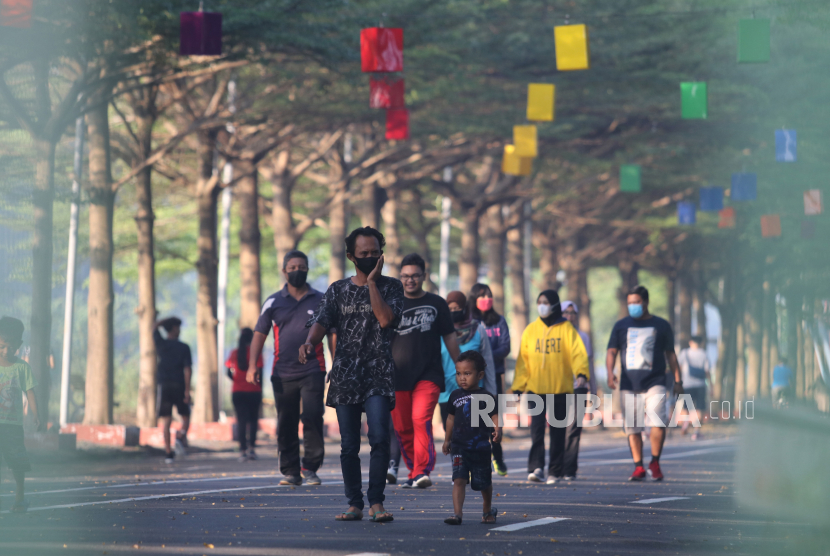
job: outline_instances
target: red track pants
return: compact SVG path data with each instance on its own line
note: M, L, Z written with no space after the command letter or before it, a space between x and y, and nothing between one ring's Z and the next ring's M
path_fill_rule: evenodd
M432 422L435 408L440 392L439 386L429 381L418 381L413 391L396 391L395 407L392 413L392 420L404 462L410 471L409 478L414 478L420 475L429 475L434 468L436 456L432 431Z

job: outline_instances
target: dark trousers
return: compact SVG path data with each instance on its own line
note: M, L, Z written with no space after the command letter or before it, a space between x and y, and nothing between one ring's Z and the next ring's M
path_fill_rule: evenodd
M503 462L503 451L501 443L491 442L493 460L500 463ZM503 389L502 384L504 375L500 374L496 376L496 394L499 395L503 394Z
M337 415L341 438L341 469L349 505L362 510L364 506L360 459L359 455L361 439L360 433L362 412L366 411L370 448L369 483L367 495L370 506L381 503L385 500L384 491L386 483L386 474L389 459L390 399L380 395L368 397L364 404L342 405L336 407Z
M300 379L292 380L284 380L276 375L271 375L277 413L277 431L280 467L281 473L286 476L299 476L301 468L315 472L321 467L324 456L323 430L325 373L315 372ZM303 442L304 452L301 465L300 454L300 442L298 432L300 420L303 425ZM302 414L300 405L302 401Z
M536 469L545 469L545 430L550 429L549 468L549 475L560 478L563 474L563 466L565 446L566 428L550 426L547 421L548 406L548 396L542 395L544 410L539 414L531 417L531 439L532 443L528 461L528 472L532 473ZM567 414L567 394L554 394L553 399L553 415L555 419L564 421Z
M582 429L581 423L577 423L578 412L575 410L574 421L566 429L563 468L563 475L576 477L578 468L578 464L579 446ZM574 393L576 401L576 395L583 394L588 394L588 388L575 388ZM587 407L587 399L583 404Z
M401 449L395 433L393 424L390 418L390 466L397 470L399 467L401 459Z
M249 448L255 448L260 408L262 401L262 392L233 392L232 397L232 401L237 421L237 429L241 452L245 452Z

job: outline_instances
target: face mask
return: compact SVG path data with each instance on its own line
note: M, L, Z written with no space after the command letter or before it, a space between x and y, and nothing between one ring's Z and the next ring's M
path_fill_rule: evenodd
M457 323L461 322L465 320L465 314L463 310L459 310L461 311L451 311L451 316L453 323Z
M552 313L552 309L551 305L547 304L539 304L537 307L538 312L541 318L545 318L548 317Z
M362 258L354 258L355 267L359 270L364 274L368 276L374 269L376 267L380 257L366 257Z
M296 288L302 288L306 283L308 271L296 270L298 271L292 271L287 273L288 279L288 283L292 286Z
M640 304L629 304L628 309L629 315L633 318L638 318L642 317L643 313L643 306Z
M477 299L476 304L477 307L480 311L485 312L491 310L493 306L493 299L491 298L482 297Z

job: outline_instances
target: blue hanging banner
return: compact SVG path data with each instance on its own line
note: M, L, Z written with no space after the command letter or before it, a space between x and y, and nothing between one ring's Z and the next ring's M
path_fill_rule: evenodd
M776 161L781 162L795 162L797 158L797 135L796 130L781 129L775 131L775 143Z
M678 223L681 225L694 225L696 222L696 211L694 203L685 201L677 203Z
M700 210L706 212L715 212L723 209L723 202L724 192L723 188L715 186L708 187L701 187L699 191L700 205Z
M753 173L733 173L731 180L731 197L732 201L753 201L757 199L757 174Z

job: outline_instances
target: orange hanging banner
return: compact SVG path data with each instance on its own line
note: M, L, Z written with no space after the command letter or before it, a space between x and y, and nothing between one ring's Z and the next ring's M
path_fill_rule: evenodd
M762 237L769 238L782 236L780 216L777 214L761 215L761 225Z
M0 0L0 26L14 27L19 28L31 28L32 6L33 0Z
M718 227L722 229L735 228L736 224L736 215L734 207L727 207L719 211L719 222Z

